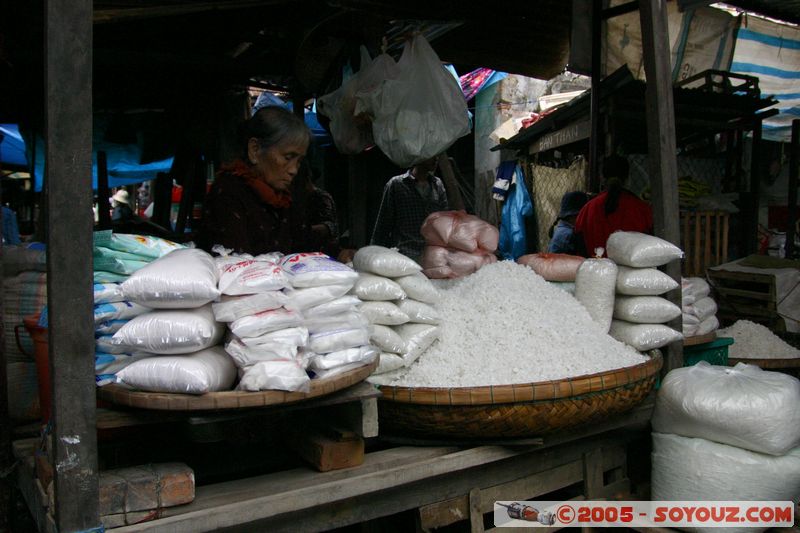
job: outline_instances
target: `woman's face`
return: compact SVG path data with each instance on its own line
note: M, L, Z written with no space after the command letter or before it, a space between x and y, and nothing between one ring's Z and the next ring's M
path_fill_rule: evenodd
M248 146L250 159L254 164L256 172L263 181L279 192L289 192L291 183L298 172L307 151L308 143L297 144L290 142L280 143L267 148L262 148L259 144L257 139L252 138Z

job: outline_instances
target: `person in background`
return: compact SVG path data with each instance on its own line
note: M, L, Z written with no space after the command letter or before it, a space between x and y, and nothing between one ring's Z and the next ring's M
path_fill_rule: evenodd
M605 182L605 190L587 202L578 214L575 224L575 232L584 242L586 253L592 257L599 246L605 249L608 237L615 231L633 231L651 234L653 227L652 207L624 187L629 175L629 165L626 158L618 155L613 155L606 158L603 165L603 175Z
M583 255L583 250L584 246L583 242L575 238L574 227L577 216L581 209L589 201L589 196L585 193L581 191L572 191L566 193L562 196L560 210L556 222L551 230L551 239L548 248L548 252L553 253L560 253L574 255Z
M3 244L10 245L17 245L21 244L21 240L19 234L17 218L16 214L13 210L6 206L2 206L2 236Z
M398 248L401 253L417 261L421 259L425 243L420 231L422 224L431 213L448 209L448 201L446 191L442 180L434 175L436 167L436 158L431 158L416 165L404 174L393 177L386 183L371 240L371 244Z
M130 201L129 194L125 189L120 189L111 197L113 210L112 213L112 222L123 222L128 221L134 218L134 214L132 209L130 206Z
M337 257L341 251L338 242L338 218L335 203L332 196L326 191L315 186L312 180L312 172L309 166L304 164L301 168L298 175L292 185L293 202L298 210L304 213L305 221L310 227L313 248L330 256Z

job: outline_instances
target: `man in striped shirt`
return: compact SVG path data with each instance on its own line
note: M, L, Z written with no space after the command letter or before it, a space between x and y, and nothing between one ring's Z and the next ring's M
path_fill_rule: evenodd
M436 167L436 157L417 164L404 174L391 178L386 184L372 237L371 244L398 248L401 253L419 262L426 242L419 232L423 222L431 213L448 209L447 195L442 180L434 175Z

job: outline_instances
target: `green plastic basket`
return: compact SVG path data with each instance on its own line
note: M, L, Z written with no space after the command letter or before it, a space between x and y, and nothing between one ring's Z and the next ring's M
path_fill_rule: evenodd
M684 347L684 366L691 366L696 364L701 361L706 361L713 365L724 366L728 366L728 346L734 343L734 338L720 337L711 342L688 347Z

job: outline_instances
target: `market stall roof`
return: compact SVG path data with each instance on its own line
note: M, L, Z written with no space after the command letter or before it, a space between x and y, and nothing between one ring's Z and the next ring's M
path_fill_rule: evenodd
M548 80L563 70L568 60L571 4L562 0L525 1L517 0L482 7L458 1L392 0L240 0L218 1L176 0L97 0L94 4L93 53L94 65L93 79L95 108L163 107L216 89L255 82L266 88L282 89L307 96L319 96L338 86L346 59L358 57L358 45L365 44L375 56L384 42L392 55L399 55L402 43L411 31L423 31L443 61L453 63L461 74L482 66ZM42 0L0 3L0 35L4 37L0 55L0 117L20 112L14 98L41 103L42 25Z
M733 94L714 92L701 88L686 88L674 87L674 98L677 139L686 141L698 136L733 128L741 121L747 120L759 111L775 104L774 98L763 98L756 94ZM535 151L542 151L588 137L588 122L585 129L581 129L581 119L588 121L591 95L589 89L582 94L502 143L495 146L491 150L510 149L518 150L535 145ZM630 151L646 151L645 125L644 121L645 83L635 79L626 67L622 67L600 82L600 99L605 102L612 94L617 103L614 112L614 117L622 127L617 133L625 140ZM575 132L564 131L565 127L576 124Z

